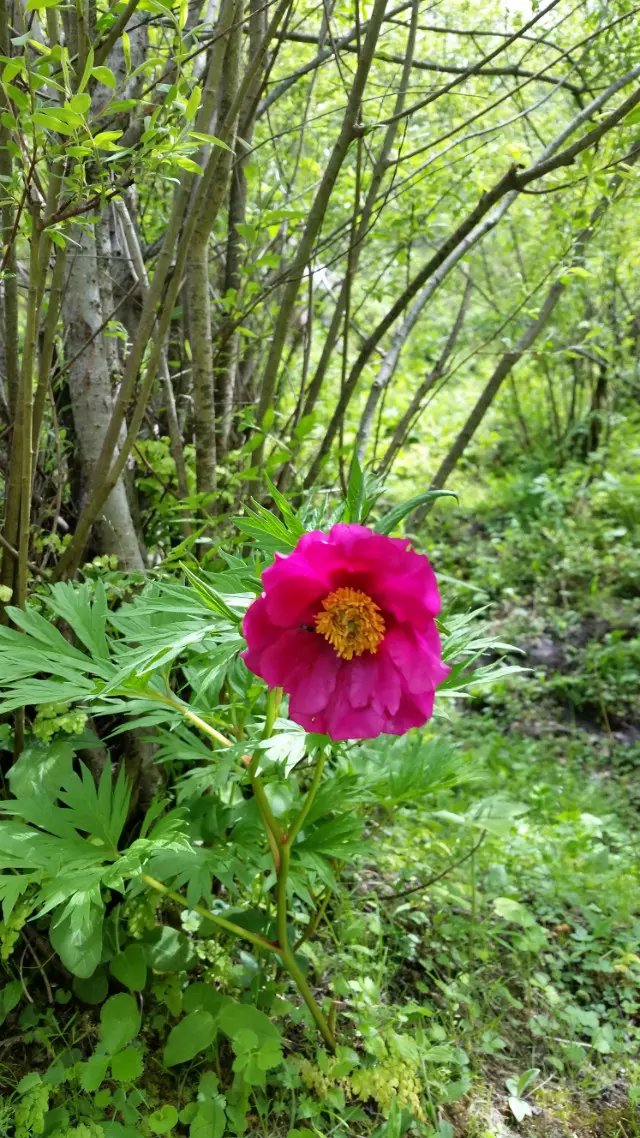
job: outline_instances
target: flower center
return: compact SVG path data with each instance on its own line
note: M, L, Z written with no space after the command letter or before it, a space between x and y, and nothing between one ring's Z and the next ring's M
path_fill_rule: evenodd
M385 635L385 623L379 607L365 592L348 587L341 587L328 594L322 602L322 611L315 616L315 628L329 643L341 658L349 660L368 651L372 653L376 652Z

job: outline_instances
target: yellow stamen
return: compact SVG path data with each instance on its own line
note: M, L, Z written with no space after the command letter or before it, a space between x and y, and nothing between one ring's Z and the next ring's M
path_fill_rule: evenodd
M341 658L349 660L366 652L376 652L385 635L385 623L379 607L367 593L348 587L341 587L330 593L322 602L323 611L315 617L316 630L328 641Z

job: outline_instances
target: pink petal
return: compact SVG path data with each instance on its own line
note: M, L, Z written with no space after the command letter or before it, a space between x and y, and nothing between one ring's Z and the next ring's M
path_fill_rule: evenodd
M308 645L306 652L306 662L310 665L303 670L297 669L295 678L286 689L291 693L290 708L290 715L297 722L299 714L306 715L317 714L327 707L333 696L338 677L340 660L326 642L314 633L307 633Z
M330 584L312 574L307 569L305 574L298 571L299 566L291 565L279 573L278 579L266 581L268 571L262 576L265 581L265 600L270 619L277 625L284 627L293 627L306 622L316 611L322 598L331 590Z
M370 706L355 708L349 701L345 687L338 687L335 696L327 710L327 732L334 741L341 741L355 739L376 738L384 729L384 718L380 713Z

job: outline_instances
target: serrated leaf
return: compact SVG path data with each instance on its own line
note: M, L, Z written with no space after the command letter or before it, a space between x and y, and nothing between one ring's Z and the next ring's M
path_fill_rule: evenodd
M238 624L240 620L240 614L232 609L221 594L207 581L201 576L192 571L187 565L181 563L180 568L201 599L208 608L234 625Z
M114 1080L127 1084L136 1082L143 1073L144 1065L142 1053L139 1048L128 1047L112 1056L111 1061L111 1073Z
M102 582L98 581L92 591L87 583L81 584L74 584L67 582L59 582L53 585L50 592L44 599L46 604L55 614L66 622L74 634L95 658L108 660L109 650L105 632L108 613L106 594Z
M0 899L2 903L2 919L7 922L16 904L22 894L28 890L33 882L37 880L37 876L23 873L12 875L4 874L0 875Z
M79 1082L81 1089L88 1093L93 1093L97 1091L106 1076L107 1069L109 1064L109 1056L94 1054L84 1063L79 1068Z

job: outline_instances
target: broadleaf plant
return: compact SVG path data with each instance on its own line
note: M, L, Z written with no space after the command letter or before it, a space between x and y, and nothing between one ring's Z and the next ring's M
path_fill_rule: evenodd
M226 554L213 569L183 564L180 577L152 576L127 599L112 605L100 580L43 586L24 609L8 609L12 624L0 629L0 713L25 707L28 727L27 746L8 773L13 796L0 805L0 893L5 921L19 902L43 928L65 968L86 981L109 960L113 976L133 991L144 987L148 969L193 968L195 958L188 934L159 924L137 944L120 945L113 916L149 892L196 921L197 936L239 937L250 953L274 958L292 976L328 1048L335 1048L335 1028L317 1000L291 944L311 936L319 899L337 890L341 866L362 857L366 813L375 803L386 808L430 795L471 775L465 763L433 734L420 730L394 741L334 742L291 721L280 689L269 690L241 661L243 615L261 589L259 572L276 554L291 550L318 517L307 502L297 513L272 486L280 517L255 504L238 523L243 540L251 539L251 559ZM443 688L451 694L518 669L501 661L504 651L474 614L457 614L442 620L443 652L452 670ZM192 1008L194 1034L181 1022L168 1039L165 1060L170 1066L194 1055L216 1034L207 1009ZM329 521L363 522L372 512L379 489L369 483L354 459L346 502ZM256 1079L277 1057L254 1049L255 1023L233 1038L237 1077ZM381 517L379 532L397 524L407 511L400 508ZM141 783L152 789L150 805L140 811ZM127 756L131 748L152 757L133 764Z

